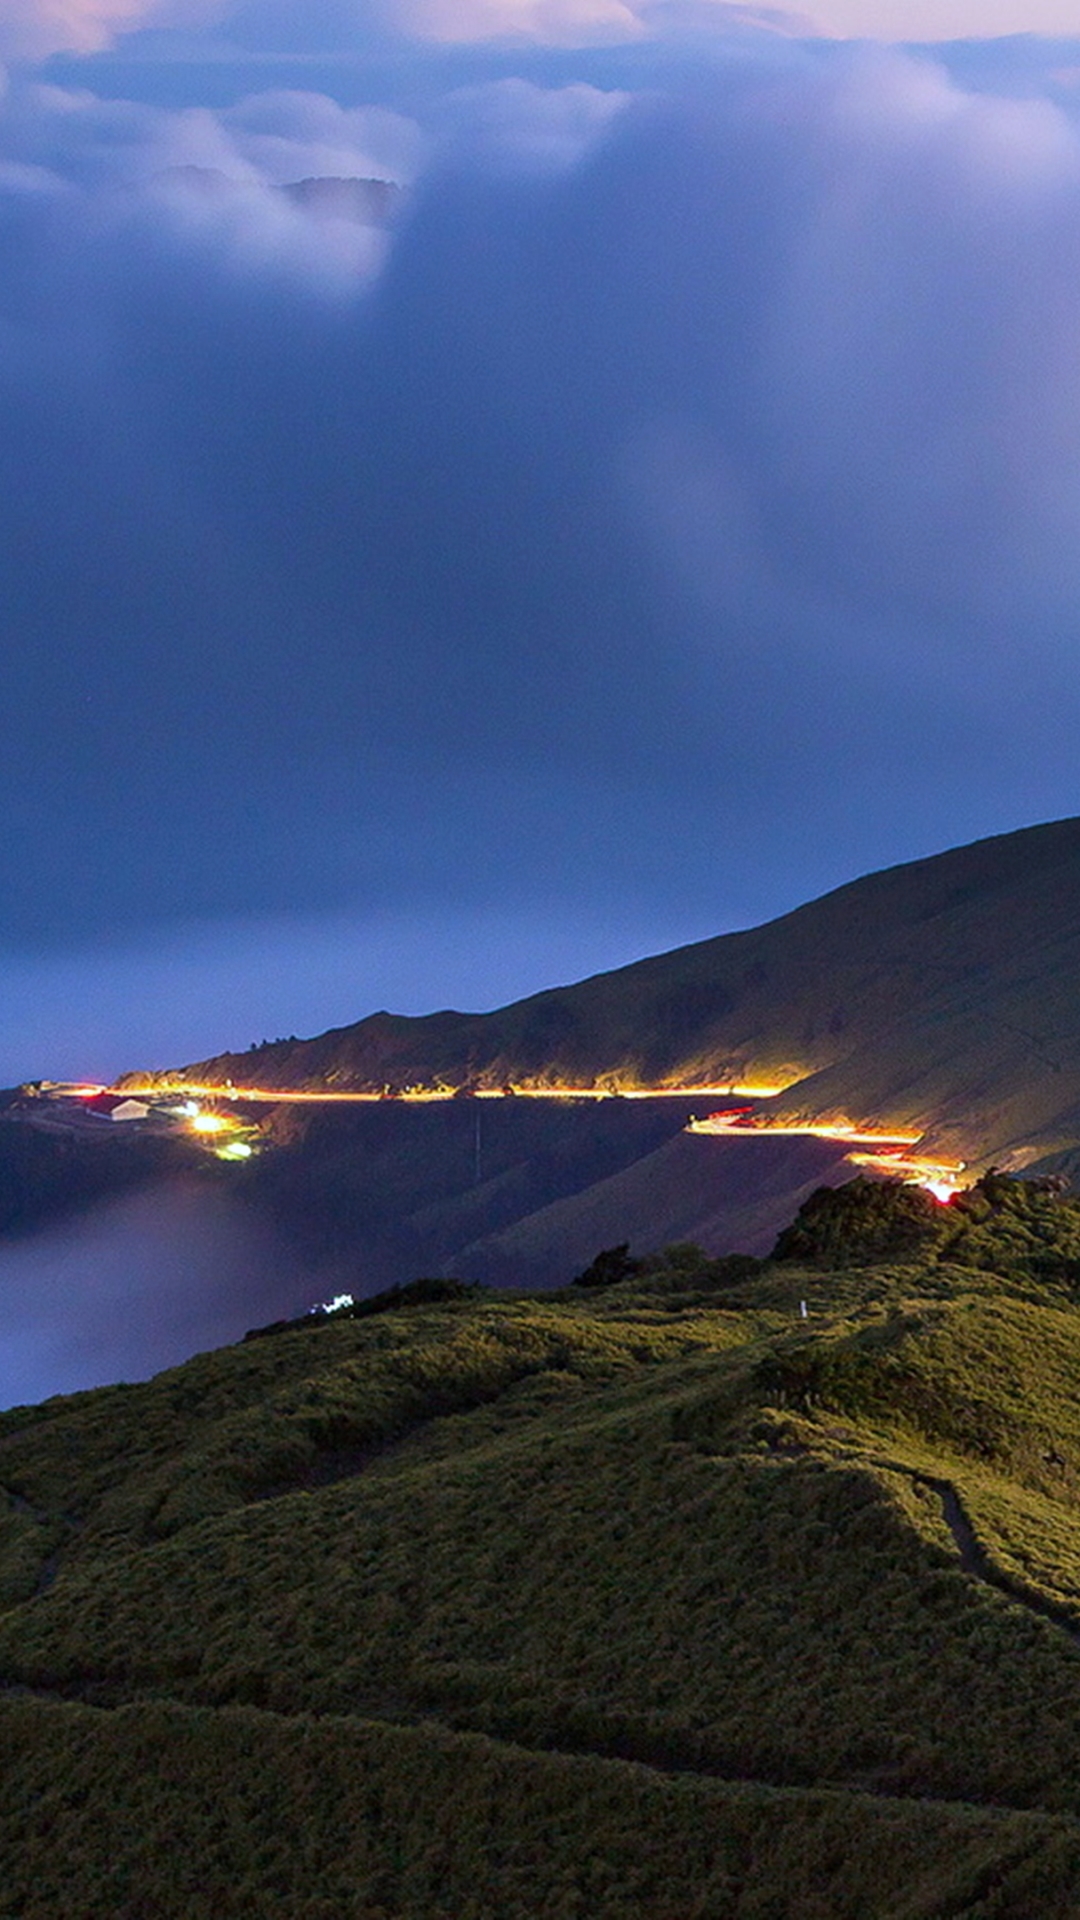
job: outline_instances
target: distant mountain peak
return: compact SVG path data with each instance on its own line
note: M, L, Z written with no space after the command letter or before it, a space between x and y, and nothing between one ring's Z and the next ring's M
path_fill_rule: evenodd
M313 176L278 184L266 184L195 164L182 164L162 170L157 177L164 182L173 183L209 199L222 198L256 187L284 200L316 219L342 219L363 225L383 225L393 219L403 199L403 190L397 183L384 178L360 176Z

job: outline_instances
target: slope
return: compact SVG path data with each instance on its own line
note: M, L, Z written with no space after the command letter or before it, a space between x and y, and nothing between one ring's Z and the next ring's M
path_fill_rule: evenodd
M637 1253L669 1242L694 1241L711 1251L737 1249L753 1254L767 1253L775 1239L778 1222L790 1219L807 1195L822 1183L842 1183L852 1176L843 1148L820 1140L754 1137L732 1140L683 1132L650 1153L572 1196L557 1199L497 1232L489 1232L454 1254L453 1269L492 1284L548 1285L553 1271L567 1281L590 1261L598 1249L627 1240Z
M1073 986L1080 963L1080 821L1068 820L996 838L869 876L754 931L723 936L482 1015L441 1013L417 1020L382 1013L311 1041L279 1043L183 1069L186 1079L277 1087L392 1088L524 1085L630 1087L746 1083L790 1089L777 1114L892 1122L926 1133L937 1147L982 1163L1010 1151L1029 1158L1072 1144L1080 1131L1080 1031Z
M676 1252L621 1286L536 1299L483 1295L306 1325L195 1361L154 1381L0 1417L0 1477L9 1506L0 1552L7 1604L0 1617L3 1886L19 1917L51 1912L364 1916L658 1920L790 1914L906 1920L1075 1914L1080 1874L1080 1425L1073 1388L1080 1362L1080 1206L1001 1179L945 1211L865 1183L802 1216L798 1261L727 1265Z

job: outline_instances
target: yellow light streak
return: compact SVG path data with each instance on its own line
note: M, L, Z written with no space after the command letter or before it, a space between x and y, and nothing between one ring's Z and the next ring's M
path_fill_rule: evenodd
M150 1098L199 1097L229 1101L283 1104L371 1104L390 1099L407 1103L443 1102L466 1097L489 1100L513 1098L561 1100L573 1099L601 1101L614 1098L641 1100L738 1098L767 1099L778 1097L786 1088L779 1085L753 1085L632 1087L520 1086L468 1089L442 1088L411 1088L388 1095L383 1091L241 1087L226 1084L172 1081L104 1090L132 1097Z
M696 1133L741 1137L811 1137L854 1145L871 1144L883 1148L916 1145L921 1136L918 1132L892 1132L858 1127L854 1123L836 1122L774 1122L766 1116L760 1119L753 1115L720 1113L689 1121L687 1130Z
M966 1169L966 1162L944 1162L918 1157L885 1152L876 1154L852 1154L848 1156L852 1164L920 1186L946 1205L953 1195L964 1190L966 1184L961 1177Z
M944 1162L905 1153L903 1149L916 1146L923 1135L907 1132L888 1133L840 1122L774 1123L769 1117L731 1111L689 1122L687 1130L731 1139L793 1137L818 1138L850 1147L873 1146L876 1152L849 1152L845 1157L853 1165L920 1186L945 1205L963 1186L964 1162Z
M155 1084L108 1088L96 1085L59 1088L55 1097L82 1098L105 1092L154 1100L179 1097L188 1103L183 1110L194 1132L210 1136L235 1129L237 1122L219 1113L200 1112L193 1103L199 1098L236 1102L325 1105L377 1104L389 1098L409 1105L451 1101L466 1096L483 1100L522 1099L553 1100L743 1099L762 1101L776 1098L795 1082L647 1087L638 1085L614 1087L512 1084L497 1088L411 1087L388 1095L385 1091L240 1087L230 1084L165 1080ZM877 1129L849 1122L775 1122L765 1115L733 1110L690 1120L685 1131L728 1138L805 1137L834 1142L851 1148L868 1147L876 1151L848 1153L849 1163L920 1185L944 1203L963 1188L964 1162L944 1162L903 1154L903 1149L916 1146L922 1137L918 1132ZM220 1158L247 1159L253 1149L237 1141L218 1150Z

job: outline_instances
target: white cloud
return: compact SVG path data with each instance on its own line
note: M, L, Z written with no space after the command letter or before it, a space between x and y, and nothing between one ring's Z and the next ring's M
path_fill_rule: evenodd
M0 554L6 566L3 892L9 924L58 937L186 910L204 916L422 902L430 924L490 886L536 901L671 888L711 904L757 871L764 837L796 844L807 891L861 865L1073 805L1078 706L1073 613L1080 593L1080 140L1056 108L963 93L927 62L849 53L749 69L710 92L613 111L610 96L508 83L441 102L431 139L486 131L422 178L379 281L271 190L273 181L351 159L365 170L430 137L399 121L290 93L181 114L16 84L1 115ZM144 184L156 170L188 163L234 174L228 192ZM542 167L497 165L493 150L541 153ZM910 838L881 840L886 813Z
M1079 23L1075 0L805 0L804 9L819 32L836 37L918 43L1030 34L1075 37Z
M543 171L556 170L576 163L603 135L618 114L629 104L630 95L579 84L551 90L520 79L507 79L455 90L442 101L431 117L434 149L471 153L475 162L481 155L488 166L505 165Z
M415 175L425 150L425 139L414 120L383 107L347 109L322 94L280 90L255 94L219 111L198 107L175 111L139 102L101 98L88 91L26 85L13 88L5 104L0 95L0 154L9 166L44 170L91 187L136 188L171 168L203 168L248 185L277 185L317 175L383 178L406 184Z
M591 46L614 42L753 32L917 43L1028 34L1075 36L1077 29L1075 0L797 0L794 5L741 3L737 0L345 0L331 9L335 33L359 44L385 32L443 45L509 42L529 46ZM0 58L38 58L56 51L90 53L139 28L192 28L219 25L227 37L231 18L239 13L257 45L261 16L274 45L283 33L299 51L308 32L316 45L325 29L322 11L309 0L251 0L240 9L237 0L0 0Z
M323 94L280 90L252 95L220 114L220 126L236 153L266 181L283 182L314 176L351 176L388 178L402 184L415 177L426 146L416 120L383 107L345 108Z
M87 53L109 44L120 33L146 24L197 24L220 15L225 0L0 0L0 57L37 58L60 50Z

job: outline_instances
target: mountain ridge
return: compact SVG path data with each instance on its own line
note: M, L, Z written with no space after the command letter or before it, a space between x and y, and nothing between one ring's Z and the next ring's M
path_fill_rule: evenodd
M776 1088L775 1119L845 1119L870 1124L899 1123L925 1133L930 1144L978 1164L1006 1155L1018 1166L1080 1142L1080 1020L1072 1016L1072 982L1080 973L1080 819L1067 819L988 838L852 881L757 928L725 934L536 994L489 1013L436 1012L419 1018L382 1012L308 1040L266 1043L244 1054L226 1053L162 1076L214 1084L400 1092L414 1086L493 1090L512 1085L606 1090L751 1083Z

